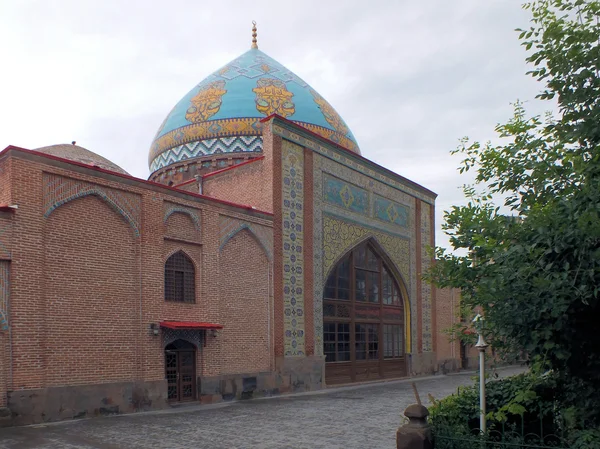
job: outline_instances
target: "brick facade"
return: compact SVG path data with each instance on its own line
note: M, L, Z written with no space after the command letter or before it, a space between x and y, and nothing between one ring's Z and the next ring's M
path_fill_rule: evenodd
M272 152L267 152L264 157L257 158L239 166L234 166L221 171L211 173L202 178L202 193L208 196L245 205L253 206L257 209L269 212L273 212L273 203L272 194L273 190L271 165L272 161Z
M8 149L0 160L1 167L11 166L10 174L4 170L0 182L10 181L11 201L19 206L15 213L0 212L0 247L6 246L8 258L13 262L9 324L10 332L0 330L0 356L4 362L12 353L12 362L3 363L0 372L0 407L8 404L16 424L166 406L164 385L165 371L162 337L153 335L149 326L164 320L218 323L225 327L218 336L198 330L197 372L198 378L269 372L272 352L267 327L273 324L270 263L265 251L246 230L232 237L221 251L220 225L223 213L263 235L272 227L272 216L168 188L16 149ZM176 251L184 251L196 266L196 300L194 304L166 302L163 293L165 260ZM247 283L253 286L244 299L247 311L237 301ZM220 268L236 282L220 281ZM249 315L257 324L256 329L244 325ZM11 228L20 239L9 239ZM198 382L198 396L200 400L202 382ZM233 287L235 296L227 293ZM245 276L233 277L242 271Z
M451 324L455 306L446 292L438 292L419 278L431 262L425 250L434 240L434 193L277 116L264 123L262 157L174 188L12 147L0 154L0 203L17 204L18 210L0 210L0 271L10 268L4 300L8 324L0 333L0 406L10 408L14 424L168 407L165 374L165 346L179 338L195 344L196 400L203 402L323 388L326 368L323 350L323 287L328 274L341 257L361 242L370 241L378 247L401 287L405 300L406 374L430 373L458 358L456 348L440 330ZM164 301L165 262L178 251L186 255L194 267L195 303ZM223 325L220 331L157 329L162 321L209 323Z
M460 368L460 343L458 339L455 339L453 334L449 334L449 330L459 321L460 293L457 289L436 289L436 311L437 325L436 329L437 351L437 359L441 371L452 371Z

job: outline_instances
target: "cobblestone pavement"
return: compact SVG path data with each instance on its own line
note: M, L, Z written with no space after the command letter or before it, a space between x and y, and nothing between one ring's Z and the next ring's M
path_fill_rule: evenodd
M179 449L271 448L346 449L395 448L395 432L400 422L401 414L408 405L415 402L410 382L414 380L424 403L429 393L438 399L455 392L458 386L471 384L474 372L331 389L318 392L206 406L193 406L160 411L16 428L0 429L0 449ZM523 368L509 367L497 371L502 377L522 372Z

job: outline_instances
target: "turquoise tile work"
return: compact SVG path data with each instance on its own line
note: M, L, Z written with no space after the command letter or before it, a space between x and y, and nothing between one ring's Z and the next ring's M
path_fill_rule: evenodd
M409 215L409 211L407 207L377 195L374 195L374 217L384 222L392 223L405 228L408 226Z
M284 140L282 151L282 177L283 181L282 194L282 212L283 228L282 232L283 248L283 274L284 330L284 356L305 356L304 285L304 191L304 157L302 147Z
M223 153L244 152L261 152L262 124L260 120L273 114L284 117L305 128L352 151L360 153L356 140L348 126L332 106L302 79L274 59L256 48L252 48L210 75L191 90L175 105L158 130L150 149L149 164L152 171L192 158Z
M367 191L340 179L324 174L323 181L323 196L325 201L336 206L364 215L368 214L369 195Z

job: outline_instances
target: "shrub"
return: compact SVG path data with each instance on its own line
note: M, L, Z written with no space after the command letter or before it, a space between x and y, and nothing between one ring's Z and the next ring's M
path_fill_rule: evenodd
M562 393L557 387L556 377L551 371L542 375L530 372L510 377L486 382L486 391L487 427L488 433L509 441L531 441L530 438L536 438L546 443L561 444L570 444L572 449L598 449L600 445L600 429L588 426L586 411L561 405ZM456 437L479 434L479 381L475 385L461 388L457 393L435 402L429 409L430 413L429 419L434 435L444 434Z

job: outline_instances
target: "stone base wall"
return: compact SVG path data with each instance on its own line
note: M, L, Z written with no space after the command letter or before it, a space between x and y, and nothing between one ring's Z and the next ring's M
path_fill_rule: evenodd
M166 394L167 385L165 380L150 382L131 382L21 390L8 393L8 407L0 410L0 427L4 426L36 424L55 421L93 417L161 409L169 407ZM200 403L213 403L225 401L249 399L291 393L317 390L323 388L324 368L324 357L311 356L290 359L280 358L276 361L277 371L254 373L225 375L209 377L198 377L197 382L198 387L197 396Z
M25 425L70 419L74 419L160 409L168 406L166 399L167 384L165 380L150 382L127 382L79 386L57 387L14 391L8 393L8 410L10 410L10 419L0 419L0 425Z
M408 376L428 375L436 373L437 361L436 353L432 352L426 352L424 353L417 353L409 354L407 358L408 364L407 369Z
M248 399L271 396L282 394L318 390L323 388L324 370L324 358L316 356L288 358L277 358L276 362L277 370L273 372L251 373L198 378L198 396L201 403L212 403L224 401Z
M447 374L453 372L457 372L461 370L461 360L454 358L445 358L447 359L437 360L437 373L442 374Z

